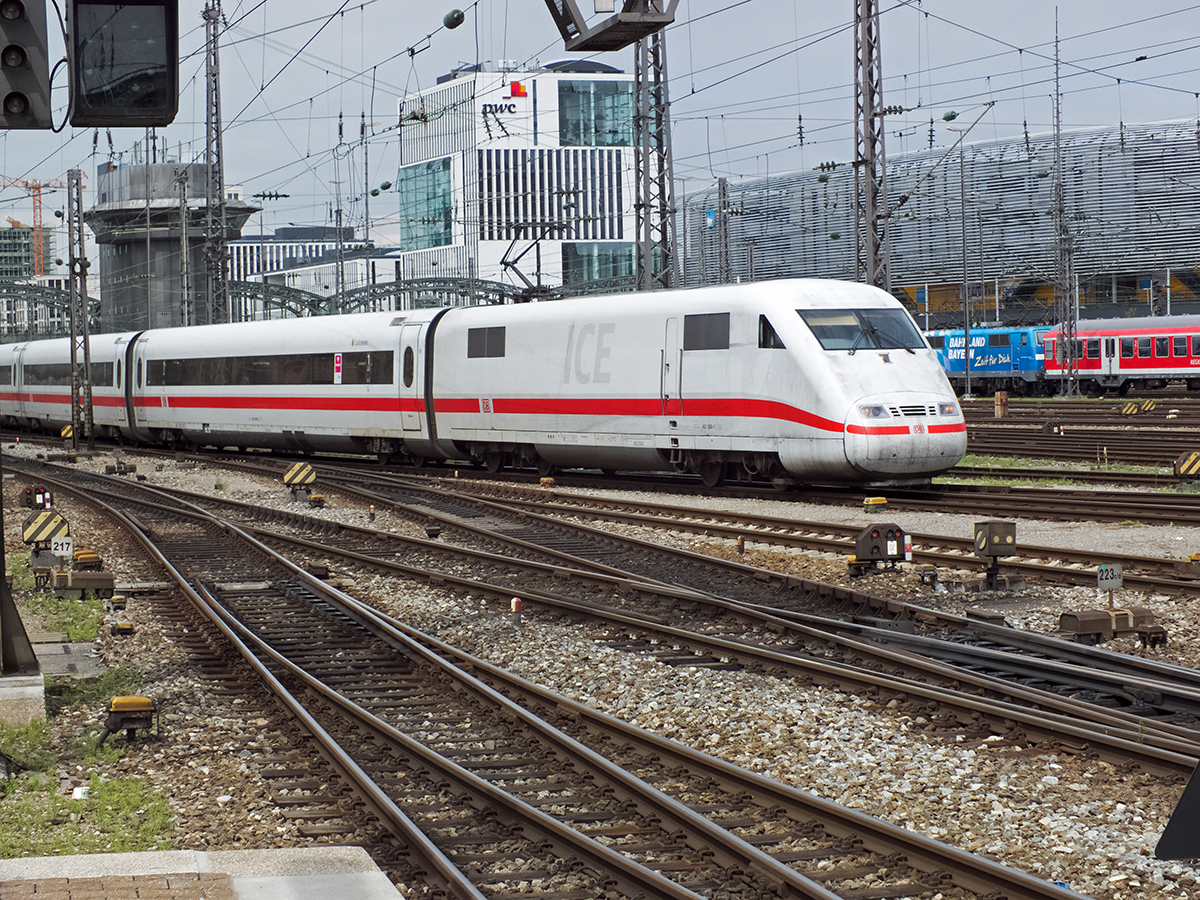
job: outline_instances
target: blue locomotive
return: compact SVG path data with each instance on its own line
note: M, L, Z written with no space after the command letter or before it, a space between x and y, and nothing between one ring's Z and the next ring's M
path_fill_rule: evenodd
M1044 362L1044 343L1046 335L1052 330L1051 326L981 326L970 329L970 388L972 394L983 394L1001 390L1017 395L1053 393L1053 386L1047 383ZM964 331L960 328L935 330L926 333L926 338L936 354L953 387L961 394L965 391L966 383L964 367Z

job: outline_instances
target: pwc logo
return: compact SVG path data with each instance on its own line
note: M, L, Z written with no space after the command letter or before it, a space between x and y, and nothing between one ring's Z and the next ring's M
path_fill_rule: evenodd
M503 102L499 103L486 103L482 105L483 116L505 114L515 114L517 110L517 104L512 102ZM528 95L526 86L519 81L511 81L506 86L506 91L501 98L506 101L521 98L526 98Z

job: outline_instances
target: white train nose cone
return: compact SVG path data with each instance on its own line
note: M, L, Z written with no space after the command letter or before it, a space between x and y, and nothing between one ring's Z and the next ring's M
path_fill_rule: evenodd
M847 460L866 476L890 479L927 476L950 468L962 458L966 449L966 428L961 409L956 401L926 395L890 394L864 398L852 406L846 420L845 449Z

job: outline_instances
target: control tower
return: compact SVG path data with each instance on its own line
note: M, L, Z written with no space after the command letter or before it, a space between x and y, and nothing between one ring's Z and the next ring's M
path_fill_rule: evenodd
M204 164L168 162L120 166L109 162L98 168L94 193L95 205L83 215L99 246L100 292L100 326L103 331L125 331L207 323L205 237L207 168ZM248 217L260 209L236 198L226 198L226 241L239 238ZM186 218L180 214L186 196Z

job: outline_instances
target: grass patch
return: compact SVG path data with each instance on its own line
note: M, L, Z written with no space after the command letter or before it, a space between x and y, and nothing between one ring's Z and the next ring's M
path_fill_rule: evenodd
M1155 466L1142 466L1115 462L1101 469L1091 464L1065 463L1059 460L1016 457L999 457L968 454L958 464L965 467L991 468L1004 470L1013 469L1060 469L1065 475L1069 475L1072 469L1083 471L1101 471L1117 473L1169 473L1166 468Z
M104 601L93 594L88 594L81 600L60 598L51 593L34 592L34 578L27 556L14 554L7 557L8 570L14 574L13 589L24 593L24 607L37 618L47 630L64 632L69 642L90 642L97 638L104 613Z
M170 809L163 798L137 781L125 779L107 781L92 775L87 799L74 800L60 793L57 778L45 774L0 783L5 796L0 806L0 857L7 858L169 849Z
M104 702L115 696L135 695L141 690L142 675L132 668L121 666L109 670L98 677L91 678L57 677L46 678L46 700L47 710L51 716L56 716L65 708L77 705L84 705Z

